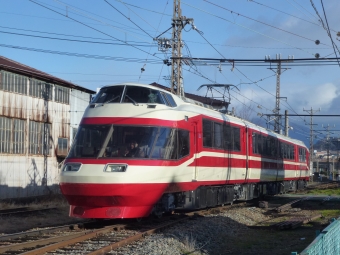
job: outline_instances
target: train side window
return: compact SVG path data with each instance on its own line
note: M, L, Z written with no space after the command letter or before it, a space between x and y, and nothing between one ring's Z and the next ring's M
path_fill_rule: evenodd
M160 93L165 104L166 105L171 107L171 105L166 96L164 92L160 92Z
M222 125L218 123L215 123L214 121L214 143L213 147L216 148L223 148L223 134Z
M263 153L262 144L263 146L263 139L261 138L265 138L261 135L256 133L253 133L253 153L262 155Z
M235 151L240 151L241 147L240 149L240 128L235 127L231 128L233 129L233 141L234 139L233 148L231 148Z
M224 149L229 150L232 148L232 144L233 142L231 132L231 127L228 125L224 125L223 128L223 137L224 145Z
M299 162L306 162L306 150L303 148L299 148Z
M189 131L185 130L178 129L178 150L179 148L178 155L179 155L178 157L179 159L184 157L188 155L189 155Z
M166 98L167 98L169 103L170 103L172 107L176 107L177 105L173 98L170 94L165 93Z
M207 120L203 119L203 146L206 147L212 147L212 123L214 122Z

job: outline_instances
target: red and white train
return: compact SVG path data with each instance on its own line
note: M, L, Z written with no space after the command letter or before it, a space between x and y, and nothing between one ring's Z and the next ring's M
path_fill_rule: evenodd
M146 217L152 213L157 215L177 209L195 209L226 204L238 200L249 200L264 194L274 194L303 188L309 178L308 156L309 152L303 142L278 134L239 118L222 113L204 104L174 95L164 90L148 85L127 83L103 87L87 108L81 122L74 142L62 169L60 179L60 188L70 205L70 216L84 218L137 218Z

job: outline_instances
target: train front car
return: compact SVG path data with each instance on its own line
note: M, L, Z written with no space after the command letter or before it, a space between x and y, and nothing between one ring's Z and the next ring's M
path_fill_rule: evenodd
M146 217L152 213L159 216L164 212L170 212L175 209L187 209L191 210L231 203L236 200L250 200L266 194L273 195L280 193L303 188L309 177L308 150L302 142L276 133L236 117L225 114L199 102L185 98L180 98L154 86L137 84L123 84L103 87L85 112L74 141L61 172L60 188L70 205L70 216L85 218L137 218Z
M156 214L162 213L164 208L156 210L155 205L165 192L176 192L181 190L181 184L192 180L191 172L186 170L192 156L189 152L191 127L186 120L191 117L175 110L180 99L173 96L167 92L148 85L124 84L103 87L88 107L85 112L71 149L62 169L60 180L60 188L70 205L70 216L84 218L138 218L148 216L152 211ZM164 210L172 210L174 206L172 198L168 198ZM181 171L181 175L175 175L176 170Z

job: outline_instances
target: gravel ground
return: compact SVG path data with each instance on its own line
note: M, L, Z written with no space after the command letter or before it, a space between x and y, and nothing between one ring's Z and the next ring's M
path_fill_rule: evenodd
M144 240L111 252L110 254L142 255L151 254L157 255L162 254L172 254L176 255L191 254L209 254L213 255L222 254L236 254L240 255L251 254L289 254L293 251L301 252L314 239L315 231L313 225L292 230L280 231L268 229L252 229L248 226L258 226L262 224L268 225L276 221L274 217L267 215L267 210L254 207L246 207L244 208L236 207L225 211L218 212L220 209L213 209L216 213L196 218L170 228L161 233L146 237ZM293 209L289 214L300 215L313 214L313 211L305 211Z
M149 236L143 240L117 250L112 251L110 254L138 255L161 254L177 255L189 254L193 255L202 254L208 254L212 255L223 254L238 254L236 255L261 254L263 255L270 254L280 255L289 254L294 251L300 252L310 244L315 237L315 231L324 229L328 222L329 218L334 217L334 212L332 216L305 225L293 230L288 230L280 231L267 228L262 228L279 221L283 221L291 217L300 215L309 216L329 211L333 211L340 212L340 203L335 201L327 204L320 205L320 202L306 201L298 208L294 208L289 211L276 215L268 210L256 207L253 205L244 207L236 205L212 209L204 216L198 216L192 220L189 220L165 230L163 232ZM60 206L57 210L52 213L48 213L19 217L6 217L0 218L0 235L10 233L17 232L51 224L60 224L63 222L70 222L78 219L68 218L68 207L63 203L57 202ZM287 198L276 198L272 203L288 203ZM259 229L251 228L255 226L263 226ZM291 201L297 199L291 197Z

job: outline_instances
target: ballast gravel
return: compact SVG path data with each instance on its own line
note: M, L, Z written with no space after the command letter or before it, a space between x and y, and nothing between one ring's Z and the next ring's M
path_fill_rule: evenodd
M216 247L219 247L223 241L220 237L222 232L224 237L229 236L241 236L250 230L246 225L250 226L262 221L268 220L269 217L264 215L262 209L253 207L246 208L235 208L224 212L203 216L199 216L192 220L188 220L163 231L162 233L150 235L143 240L110 252L110 254L115 254L120 255L124 254L129 255L171 255L179 255L188 254L192 255L196 254L211 254L211 251L216 250Z

